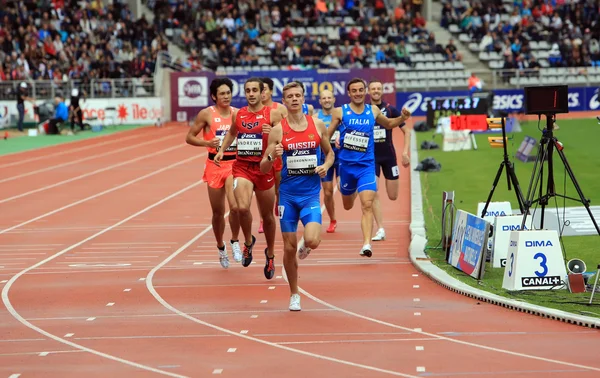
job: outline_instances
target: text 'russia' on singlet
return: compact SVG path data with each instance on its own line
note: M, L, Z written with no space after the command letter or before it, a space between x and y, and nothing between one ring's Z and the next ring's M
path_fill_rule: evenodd
M209 153L216 154L222 146L225 137L229 131L232 123L232 118L233 112L238 109L230 106L230 113L229 117L222 117L215 106L209 107L211 116L209 128L204 130L203 135L205 140L211 140L216 137L220 140L218 148L209 147L208 149ZM235 155L236 151L236 140L234 140L230 146L224 152L225 156Z
M235 120L237 133L237 160L247 162L260 163L261 160L268 143L268 134L263 135L262 128L264 124L271 124L270 116L271 108L262 106L262 109L255 113L248 110L248 107L241 108L238 112Z
M373 136L375 121L371 105L365 103L363 113L357 114L351 108L349 103L342 106L342 119L340 125L340 144L339 161L349 163L374 164L374 136Z
M280 193L308 196L319 193L321 185L320 176L315 173L315 168L320 164L322 152L320 148L321 137L311 116L305 115L308 125L304 131L296 131L291 128L287 119L283 119L281 123L282 127L282 143L284 151L283 158L283 167L281 173Z

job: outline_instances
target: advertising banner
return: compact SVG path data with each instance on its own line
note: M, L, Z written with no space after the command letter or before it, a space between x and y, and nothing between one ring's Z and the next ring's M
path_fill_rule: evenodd
M384 100L396 106L395 83L395 70L391 68L381 69L372 69L309 70L297 71L240 71L224 73L202 72L177 72L171 73L171 107L172 121L186 122L194 118L201 109L214 104L210 96L210 82L216 77L224 76L228 77L234 82L232 106L240 108L247 105L243 90L243 86L246 80L252 77L269 77L274 81L273 100L281 103L282 95L282 88L288 83L295 80L302 82L305 87L305 102L312 105L317 109L321 107L318 102L320 91L329 90L334 94L336 101L335 106L339 106L350 101L347 95L346 85L352 78L359 77L368 82L374 79L379 79L383 83Z
M448 259L449 264L476 279L481 279L484 273L485 255L487 248L490 223L483 219L462 210L457 210L452 235L452 242Z
M441 91L419 92L398 92L396 102L399 109L404 106L408 108L414 116L426 116L428 101L436 97L465 96L469 95L468 90L462 91ZM599 87L569 87L568 102L569 100L569 110L573 112L580 111L594 111L600 109ZM515 112L524 111L524 89L503 89L493 90L494 96L492 107L493 111L498 111Z
M93 118L98 118L96 122L101 123L108 118L113 123L119 125L148 125L156 123L158 119L162 117L163 111L163 106L160 98L152 97L138 98L119 98L89 99L80 101L80 105L82 109L84 121ZM8 120L12 119L15 127L18 116L16 101L0 101L0 127L10 127ZM25 123L35 122L35 118L33 106L30 102L25 102ZM43 104L47 101L38 100L36 103L38 106ZM68 99L64 102L69 106L70 100Z

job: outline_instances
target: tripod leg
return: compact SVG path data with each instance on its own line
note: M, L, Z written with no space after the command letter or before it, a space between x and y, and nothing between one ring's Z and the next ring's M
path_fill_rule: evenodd
M541 183L543 180L543 165L546 155L546 144L543 138L538 151L538 155L533 170L527 197L525 203L525 209L521 226L522 230L525 226L526 221L528 214L531 207L534 202L533 198L535 194L536 189L538 186L538 182L540 185L540 196L541 194ZM540 198L541 201L541 195Z
M502 162L498 170L493 183L492 188L490 192L486 201L486 203L482 211L481 217L482 219L485 215L490 202L493 196L493 194L501 176L503 168L504 168L505 162Z
M592 291L590 298L589 304L591 305L593 300L593 299L597 284L598 284L598 280L600 277L600 268L596 273L596 278Z
M598 234L600 235L600 228L597 223L589 206L589 201L585 197L579 184L576 179L574 174L566 158L562 149L557 148L558 154L561 159L570 178L575 188L578 193L582 203L586 209L596 229Z
M510 163L507 167L507 171L509 176L510 181L512 181L513 187L514 187L518 203L521 214L525 214L523 194L520 187L517 176L516 175L514 169L514 164Z

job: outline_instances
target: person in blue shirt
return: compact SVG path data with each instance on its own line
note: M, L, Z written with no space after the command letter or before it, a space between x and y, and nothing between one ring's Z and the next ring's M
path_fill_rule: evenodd
M367 92L366 82L360 78L354 78L347 83L347 91L351 102L333 110L331 122L328 128L328 138L331 139L339 126L340 135L339 140L340 149L338 157L339 163L339 188L342 195L343 206L345 210L352 210L357 195L360 199L362 210L361 227L363 235L363 245L359 254L368 257L372 256L371 240L373 224L373 204L377 189L374 132L376 123L387 129L398 127L412 115L408 109L403 108L399 117L388 119L378 107L364 102Z
M55 114L54 118L50 119L49 122L48 134L60 134L60 130L58 128L58 124L64 122L68 119L69 114L69 110L63 99L59 94L55 98Z

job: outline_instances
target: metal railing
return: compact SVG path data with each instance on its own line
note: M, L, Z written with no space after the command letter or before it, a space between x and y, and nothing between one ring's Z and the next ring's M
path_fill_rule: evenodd
M85 82L80 80L57 81L43 80L13 80L0 82L0 101L16 100L16 92L22 82L28 83L27 95L36 99L43 100L52 99L57 95L61 95L66 99L70 98L72 89L77 88L85 93L85 97L89 99L104 98L118 98L155 97L154 89L155 83L154 78L129 78L125 79L94 79Z

